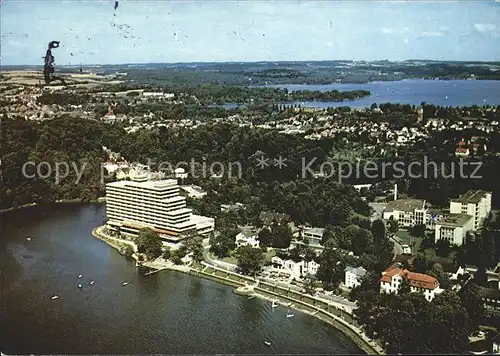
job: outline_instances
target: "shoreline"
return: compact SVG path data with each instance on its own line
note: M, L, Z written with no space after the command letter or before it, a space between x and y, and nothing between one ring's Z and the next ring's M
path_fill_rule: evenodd
M81 204L91 203L96 204L102 204L102 203L99 199L87 201L85 202L80 198L77 198L73 199L66 199L43 203L29 203L13 207L6 208L2 209L0 209L0 214L24 209L32 207L34 207L47 204Z
M167 270L184 273L228 286L233 288L233 293L243 296L250 297L256 297L262 300L271 301L278 300L280 306L288 306L289 308L308 315L313 316L333 327L347 337L359 348L369 355L380 355L385 353L378 350L373 346L352 328L356 327L328 311L322 309L318 306L314 306L289 296L282 296L275 292L269 291L259 287L258 284L253 287L249 287L249 283L255 283L255 280L245 276L238 275L238 280L227 277L223 277L216 274L218 270L216 266L212 266L203 262L201 268L199 269L188 266L178 266L171 263L161 263L161 266L153 262L149 263L145 262L141 266L155 270L151 273ZM94 237L104 242L119 252L121 247L132 244L130 243L119 241L102 236L99 230L102 226L93 229L92 234ZM206 272L209 268L213 273ZM134 254L132 258L137 261ZM288 299L290 302L283 302Z

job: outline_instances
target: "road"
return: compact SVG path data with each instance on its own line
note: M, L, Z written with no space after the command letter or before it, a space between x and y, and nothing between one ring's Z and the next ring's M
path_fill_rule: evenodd
M403 253L403 249L400 243L392 237L389 237L392 242L393 240L394 244L394 257L395 257L402 254Z

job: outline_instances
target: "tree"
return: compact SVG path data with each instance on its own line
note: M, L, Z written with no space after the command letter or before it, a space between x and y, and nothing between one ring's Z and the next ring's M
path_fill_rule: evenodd
M284 224L278 224L274 223L271 229L272 241L270 246L277 248L289 248L293 235L291 230L289 226Z
M261 247L263 246L267 247L271 245L272 239L272 235L271 230L267 228L263 228L259 233L258 236L259 244Z
M394 234L398 231L399 227L398 221L394 219L392 215L391 215L389 219L387 221L388 230L389 232Z
M416 237L420 237L424 238L425 236L425 230L426 228L424 224L417 224L411 228L411 234Z
M408 297L411 292L411 287L409 281L405 278L403 278L402 281L401 285L399 288L398 293L401 297L405 298Z
M437 241L435 245L436 247L436 255L440 256L441 257L446 257L450 254L451 250L451 247L449 242L443 239L441 239Z
M192 235L186 239L185 243L188 253L192 253L192 257L193 261L198 262L204 261L203 260L203 238L200 236Z
M233 230L228 230L220 233L220 234L212 236L210 239L210 252L214 253L218 258L223 258L229 256L229 252L236 247L235 239L236 237L237 231Z
M439 263L435 263L430 270L426 272L426 274L434 277L438 280L440 287L441 288L446 289L450 287L451 286L451 282L447 274Z
M171 258L172 254L172 253L169 247L165 247L164 251L163 252L163 256L162 256L164 260L169 260Z
M484 315L484 304L482 299L480 295L480 289L478 285L472 282L468 282L459 292L459 295L461 302L468 314L471 324L472 328L476 329Z
M483 266L479 266L474 275L473 279L474 283L480 286L486 287L487 285L488 280L486 268Z
M238 267L242 273L247 275L251 274L254 275L261 270L264 262L264 254L260 248L254 248L250 246L246 245L238 248L236 251L235 255L237 259L237 263Z
M138 252L146 255L148 259L153 259L159 257L162 253L162 243L158 233L149 228L145 228L140 230L138 236L135 237L134 242L136 243Z

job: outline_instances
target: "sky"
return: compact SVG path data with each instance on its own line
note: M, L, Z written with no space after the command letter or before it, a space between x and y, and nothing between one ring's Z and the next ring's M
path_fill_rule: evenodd
M1 64L6 65L42 64L48 42L55 40L61 41L61 47L52 51L58 65L142 63L284 61L333 60L385 60L397 61L412 59L500 61L500 0L468 1L384 1L244 0L240 1L220 0L159 0L119 1L118 8L114 10L114 0L1 0Z

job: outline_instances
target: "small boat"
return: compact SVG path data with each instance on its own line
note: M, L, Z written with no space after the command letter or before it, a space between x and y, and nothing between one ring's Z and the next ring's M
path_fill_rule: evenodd
M255 296L250 296L249 295L248 300L251 300L255 298Z
M84 276L81 274L77 277L80 279Z
M272 308L274 308L278 306L278 304L274 299L272 302Z
M31 241L31 238L29 237L26 238L27 241Z
M267 341L264 341L264 342L267 346L271 346L271 342Z
M294 315L294 314L289 311L291 310L288 310L286 316L288 318L295 316Z
M59 299L59 296L57 295L55 295L50 298L53 300Z
M80 285L79 283L78 288L80 288L81 290L82 286L81 283Z
M91 285L92 285L96 282L93 280L88 283Z
M123 281L122 286L125 286L129 284L128 282L124 282Z

